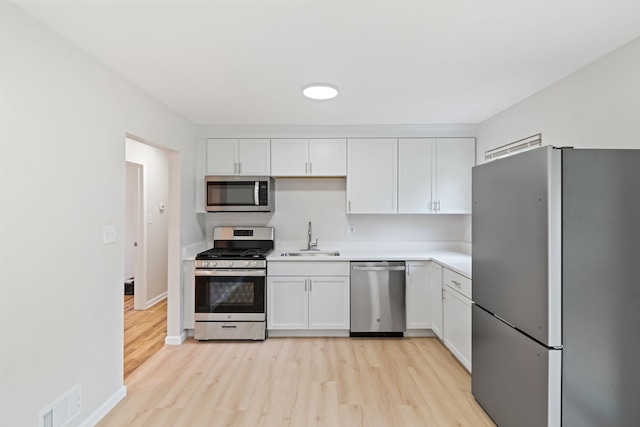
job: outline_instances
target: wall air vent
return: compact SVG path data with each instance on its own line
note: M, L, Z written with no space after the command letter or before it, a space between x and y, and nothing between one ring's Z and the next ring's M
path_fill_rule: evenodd
M81 384L79 383L55 401L49 405L39 413L40 422L38 427L65 427L75 418L81 413Z
M492 161L496 159L509 156L520 152L529 150L537 147L542 146L542 141L541 134L538 134L531 136L497 148L485 152L485 161Z

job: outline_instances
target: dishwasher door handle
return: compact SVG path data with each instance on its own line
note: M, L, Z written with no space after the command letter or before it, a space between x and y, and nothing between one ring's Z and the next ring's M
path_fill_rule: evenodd
M403 266L386 267L372 267L356 266L352 266L352 270L357 271L404 271L407 269Z

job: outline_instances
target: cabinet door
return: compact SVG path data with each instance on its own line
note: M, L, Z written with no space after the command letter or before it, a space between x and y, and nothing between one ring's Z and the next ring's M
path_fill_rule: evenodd
M267 329L308 329L308 281L307 277L269 277L267 281L268 294Z
M346 176L347 165L346 164L346 139L310 139L308 145L309 175L316 176Z
M406 305L407 309L406 316L407 329L427 329L431 328L431 285L429 262L408 262L406 272Z
M432 150L435 151L436 140L424 138L412 138L408 139L398 139L398 213L427 213L432 212L433 205L432 188L432 174L433 168L432 163L435 162L435 158L432 154Z
M309 329L343 329L348 330L350 327L350 298L349 277L314 276L309 278Z
M303 176L307 175L309 170L308 155L308 139L271 139L271 174L274 176L284 177L285 176Z
M237 174L238 162L238 139L209 139L207 142L207 175L233 175Z
M238 158L238 174L243 175L247 175L270 176L270 139L239 139Z
M434 198L438 201L438 212L443 213L471 213L471 170L475 163L475 138L452 138L450 139L439 139L437 145L437 153L436 194Z
M467 370L471 371L472 315L471 300L470 300L448 286L444 286L444 343L459 361L465 366Z
M397 199L397 139L358 139L348 140L347 207L347 213L397 213L396 203Z
M432 323L431 328L432 330L438 338L442 339L443 321L443 268L439 263L431 262L431 317Z

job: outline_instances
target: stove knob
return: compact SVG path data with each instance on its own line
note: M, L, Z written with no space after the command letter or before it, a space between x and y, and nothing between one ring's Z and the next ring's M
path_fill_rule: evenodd
M207 261L203 261L202 263L202 267L208 267L209 263Z
M245 267L249 267L250 264L249 261L245 261L244 264Z
M257 267L258 263L257 261L253 261L252 264L253 267Z
M215 261L213 261L209 264L213 267L215 267L217 264L217 262Z
M228 266L229 267L233 267L234 263L233 261L229 261Z

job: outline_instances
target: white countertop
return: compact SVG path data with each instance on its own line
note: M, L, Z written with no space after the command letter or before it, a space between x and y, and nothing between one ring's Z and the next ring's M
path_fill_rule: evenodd
M361 243L356 245L343 242L331 242L320 249L324 251L338 251L340 256L281 256L283 252L299 252L300 242L291 243L286 241L284 245L280 245L267 258L267 262L277 262L284 261L288 262L309 261L317 262L336 261L421 261L432 260L471 279L471 257L469 244L448 243L412 242L396 242L392 245L388 242L379 242ZM208 247L204 241L183 249L183 261L193 261L197 253L204 250ZM361 247L365 245L371 248L389 247L389 249L368 249Z
M340 254L339 256L320 256L316 255L302 256L282 256L282 253L292 251L282 250L275 250L267 259L268 262L277 262L284 261L289 262L310 261L317 262L340 261L419 261L432 260L471 279L471 255L462 251L429 249L421 250L389 250L337 249Z

